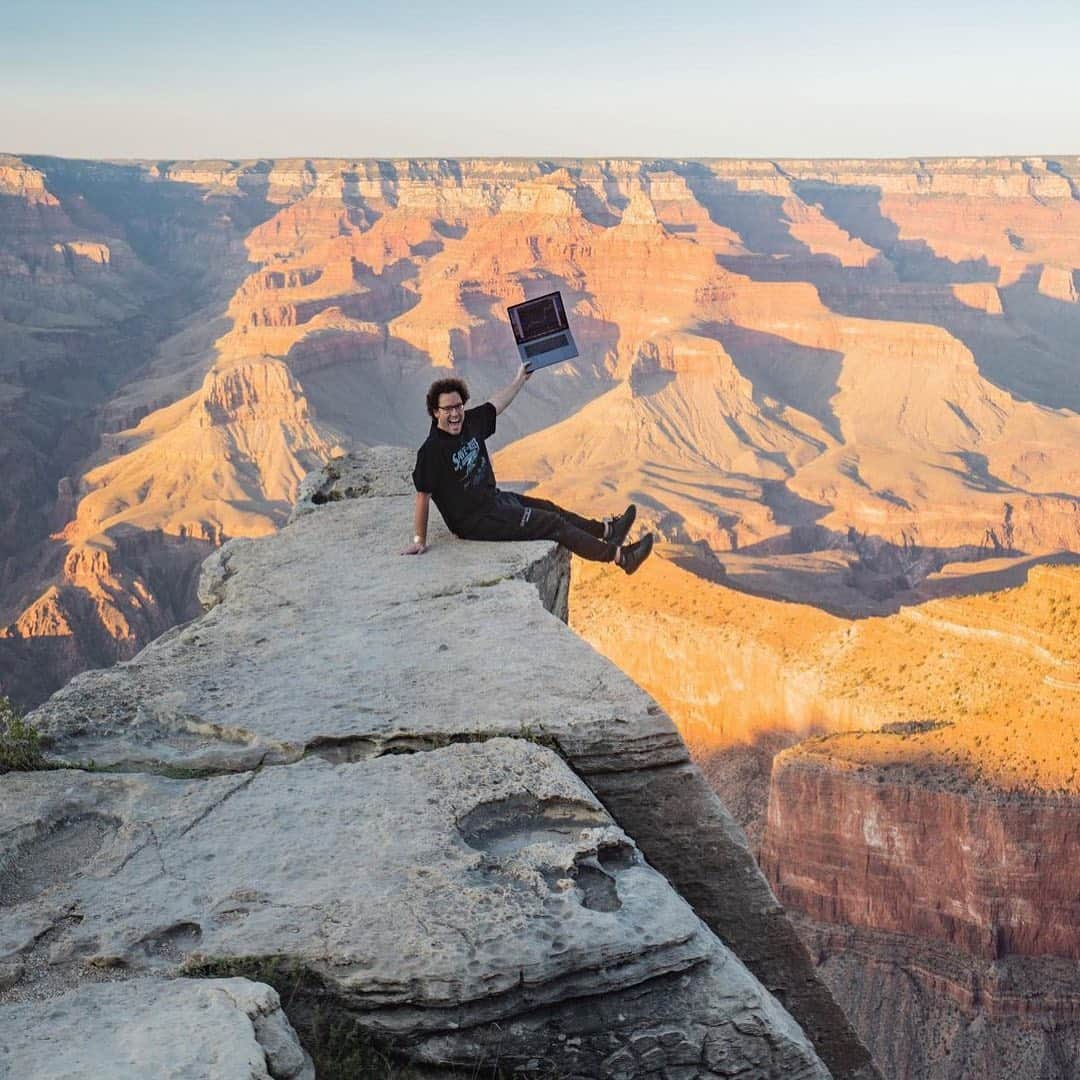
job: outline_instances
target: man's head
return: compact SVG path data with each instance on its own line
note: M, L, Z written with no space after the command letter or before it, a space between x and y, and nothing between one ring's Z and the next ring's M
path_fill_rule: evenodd
M457 434L461 432L465 405L469 399L469 393L465 383L461 379L448 378L435 381L428 389L426 403L428 412L440 430L449 434Z

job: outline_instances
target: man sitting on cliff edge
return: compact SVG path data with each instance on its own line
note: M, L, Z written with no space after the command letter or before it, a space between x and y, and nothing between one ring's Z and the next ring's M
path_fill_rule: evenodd
M603 521L584 518L545 500L498 490L485 442L496 430L496 417L509 406L531 374L523 364L512 382L481 405L465 410L470 395L464 382L456 378L441 379L431 384L426 397L427 412L432 419L429 435L419 450L412 478L417 492L412 543L401 554L417 555L425 553L430 502L433 498L449 529L462 539L498 541L549 539L588 560L614 563L632 575L650 554L653 544L652 533L632 544L624 543L637 511L631 503L619 517Z

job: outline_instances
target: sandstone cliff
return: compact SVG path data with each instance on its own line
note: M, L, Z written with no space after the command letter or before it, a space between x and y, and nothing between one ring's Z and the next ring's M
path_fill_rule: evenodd
M88 1008L126 1007L96 983L179 988L170 976L246 976L270 983L317 1060L363 1045L430 1065L585 1076L874 1076L868 1056L823 987L730 818L689 764L679 736L660 708L546 610L565 608L568 562L552 545L465 545L439 529L423 559L402 559L394 544L411 511L408 453L380 451L335 463L309 483L293 522L270 538L229 542L205 564L200 590L207 613L158 639L130 661L79 676L32 715L64 769L5 778L1 949L4 1001L43 999L82 1030ZM17 1062L42 1045L21 1004L0 1005L0 1043ZM302 1075L303 1056L256 1020L257 1042L282 1076ZM278 998L240 983L240 1011L271 1015Z
M768 823L762 854L763 866L784 902L820 922L866 927L944 941L979 959L995 960L1009 956L1053 956L1080 960L1077 887L1069 864L1080 812L1074 800L1032 792L1024 795L986 792L977 800L967 791L949 790L948 776L919 775L919 770L830 758L828 737L784 752L775 759ZM900 730L866 738L918 739L918 734Z
M904 764L906 753L860 755L852 738L836 737L836 756L830 738L799 745L775 759L762 863L783 902L806 916L799 925L824 977L850 1012L886 1074L955 1078L978 1074L993 1078L1025 1076L1071 1078L1080 1062L1080 993L1077 889L1073 867L1079 812L1075 798L1038 791L988 791L925 746L914 750L928 765L919 769ZM867 737L872 743L922 741L920 732L898 731Z
M1003 559L986 577L983 594L963 595L962 577L935 573L920 586L923 601L884 618L848 619L735 591L722 583L705 583L668 562L649 561L630 590L586 565L576 567L570 605L572 626L660 700L685 736L701 768L762 850L762 863L785 907L804 916L797 922L822 972L888 1075L957 1078L980 1072L992 1077L1072 1076L1080 1036L1077 1022L1075 845L1080 776L1075 619L1080 608L1080 570L1066 563L1014 567ZM838 734L801 742L818 731Z
M144 167L0 157L0 454L6 479L0 494L0 623L0 685L23 701L38 701L76 671L127 657L166 627L193 614L193 568L208 552L204 543L189 545L166 521L113 529L114 522L96 520L76 536L66 529L92 484L85 480L95 461L116 452L106 433L135 424L148 412L173 401L223 329L214 322L240 280L246 254L239 239L261 215L259 201L240 191L216 200L179 182L147 184ZM113 494L112 507L136 502L144 473L132 489ZM128 390L136 374L143 376L137 401ZM196 535L213 531L200 518Z
M869 677L860 704L884 720L884 698L907 699L893 715L907 715L869 731L811 740L781 754L774 763L762 862L782 901L805 916L801 927L827 978L887 1072L942 1077L1072 1076L1080 1059L1080 993L1077 889L1073 870L1080 790L1075 622L1080 584L1075 566L1033 566L1024 585L982 597L939 601L901 612L895 621L908 646L883 649L893 660L906 656L906 671L884 695L885 679ZM920 1026L928 1038L907 1042L894 1021L864 1003L871 986L902 1020L903 1032ZM948 668L951 680L933 679Z
M745 593L660 560L641 570L647 589L626 589L586 564L575 567L571 625L664 704L701 761L750 754L758 742L774 749L818 731L869 730L889 724L902 733L933 721L918 739L859 736L859 753L897 766L902 760L915 772L942 762L976 790L1042 791L1075 799L1080 775L1074 741L1080 666L1074 622L1080 609L1080 574L1073 559L1020 567L1005 559L984 574L985 593L965 595L969 584L961 574L934 573L912 592L919 602L890 615L855 620ZM744 775L722 797L748 807L740 822L759 838L772 750L764 754L756 784L748 786ZM816 572L842 574L841 566L818 565ZM832 600L839 602L844 591L838 580ZM698 574L709 574L710 567L698 558Z

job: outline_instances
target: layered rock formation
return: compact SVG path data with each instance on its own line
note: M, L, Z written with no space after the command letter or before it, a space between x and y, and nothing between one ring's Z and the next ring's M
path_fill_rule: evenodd
M1076 159L1006 159L871 162L413 161L308 160L111 164L4 158L0 333L22 471L8 515L13 560L4 572L4 690L32 702L79 666L129 655L165 622L191 615L190 544L267 533L281 525L301 474L349 442L416 444L424 430L420 393L433 374L449 366L470 377L481 394L510 377L515 361L503 306L559 286L571 307L582 359L534 380L503 424L502 441L517 440L499 462L504 475L571 503L641 501L643 519L674 544L705 543L717 554L752 548L778 569L771 586L785 596L805 575L792 554L838 547L849 529L890 542L913 536L942 560L993 545L1030 552L1077 547L1077 434L1074 341L1080 315L1070 286L1080 259ZM117 528L130 524L166 538L151 559L160 572L112 558L108 573L151 595L157 611L134 619L117 602L98 603L65 574L66 548L112 549ZM33 387L55 383L74 357L107 380L92 393L72 382L68 398L98 408L82 429ZM110 433L91 458L86 453L100 430ZM70 431L62 451L53 450L57 430Z
M376 1052L429 1064L588 1076L873 1077L870 1060L820 982L730 818L691 767L675 728L654 703L543 608L565 603L567 559L550 545L466 545L437 530L428 555L403 560L392 544L411 513L408 453L383 451L335 464L311 483L293 522L272 538L230 542L208 562L200 590L208 613L111 669L82 674L31 716L65 770L9 775L3 790L6 854L0 941L8 1000L52 999L61 990L110 978L241 975L271 983L316 1059L346 1050L342 1030L358 1031ZM697 805L669 844L661 806L690 793ZM26 1038L5 1035L22 1006L0 1006L0 1042L25 1055ZM643 783L655 794L645 805L630 792ZM684 878L695 907L679 893Z
M870 761L849 766L847 758L833 759L828 750L841 736L787 750L776 758L762 862L786 904L820 922L879 929L943 941L978 959L995 960L1011 955L1080 958L1077 885L1069 864L1080 812L1074 801L1032 792L1024 796L990 792L977 799L951 788L960 777L932 775L929 769L886 767ZM920 732L899 730L867 738L921 741Z
M661 700L688 739L702 768L761 848L762 865L787 909L803 915L797 922L826 978L888 1076L1071 1076L1080 1042L1076 881L1072 869L1080 794L1080 747L1076 735L1080 666L1074 622L1080 609L1080 568L1066 563L1015 568L1006 560L985 582L986 594L965 595L962 576L935 574L920 586L923 602L889 617L850 620L708 584L665 562L649 562L630 591L587 566L577 568L570 604L572 625ZM840 733L806 740L815 730Z
M147 183L146 168L53 160L35 162L0 157L0 416L0 453L6 477L0 508L0 685L23 701L38 701L76 671L128 657L163 629L193 615L193 569L209 551L204 541L191 542L159 514L150 522L116 512L137 502L149 475L144 469L130 489L112 493L109 512L86 515L80 527L71 527L81 499L95 488L92 453L105 460L117 452L107 433L136 424L146 413L175 400L178 388L204 363L221 328L214 321L241 278L246 255L240 239L263 213L261 200L240 192L215 198L182 182ZM155 366L138 401L131 401L122 387L153 360ZM200 516L193 537L213 535L212 525ZM206 472L223 450L201 450Z
M910 638L911 686L920 686L934 668L952 673L922 708L927 719L895 721L874 732L808 741L776 758L762 862L782 899L807 918L800 924L827 980L852 1014L886 1071L940 1077L1072 1076L1080 1062L1078 894L1073 867L1080 792L1080 747L1076 736L1078 673L1075 626L1080 600L1080 574L1075 567L1034 567L1021 587L978 598L956 599L901 613L897 629ZM871 991L895 1007L890 1019L865 1004ZM922 1041L904 1038L915 1027L929 1036ZM865 703L872 708L882 695L879 690Z
M799 925L832 989L853 1015L886 1074L955 1077L1073 1076L1080 1058L1080 990L1077 891L1073 856L1080 812L1075 798L1034 791L973 791L966 773L926 746L924 732L896 731L867 740L910 740L923 767L905 764L907 753L859 755L851 737L830 737L787 750L775 760L762 862L781 899L806 917ZM924 1038L907 1038L918 1029Z
M789 742L819 731L874 729L890 723L899 731L933 720L922 739L979 789L1038 790L1069 798L1080 794L1074 737L1080 669L1074 622L1080 609L1080 572L1071 556L1052 564L1016 565L1014 560L998 560L996 570L984 570L983 594L966 594L972 583L964 573L936 573L912 591L920 602L889 616L852 620L807 607L749 595L662 561L641 570L649 589L626 589L585 564L575 568L571 621L573 627L659 699L702 758L782 734ZM883 762L916 745L911 739L859 739L863 753L875 746ZM758 814L739 817L759 837ZM758 804L763 811L766 783L760 783ZM734 802L739 791L723 791Z

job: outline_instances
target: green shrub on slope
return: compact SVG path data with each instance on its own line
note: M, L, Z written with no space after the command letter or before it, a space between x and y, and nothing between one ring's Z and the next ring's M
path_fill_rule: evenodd
M40 746L40 737L33 727L26 722L17 709L6 697L0 697L0 774L12 771L29 771L48 767L41 753Z

